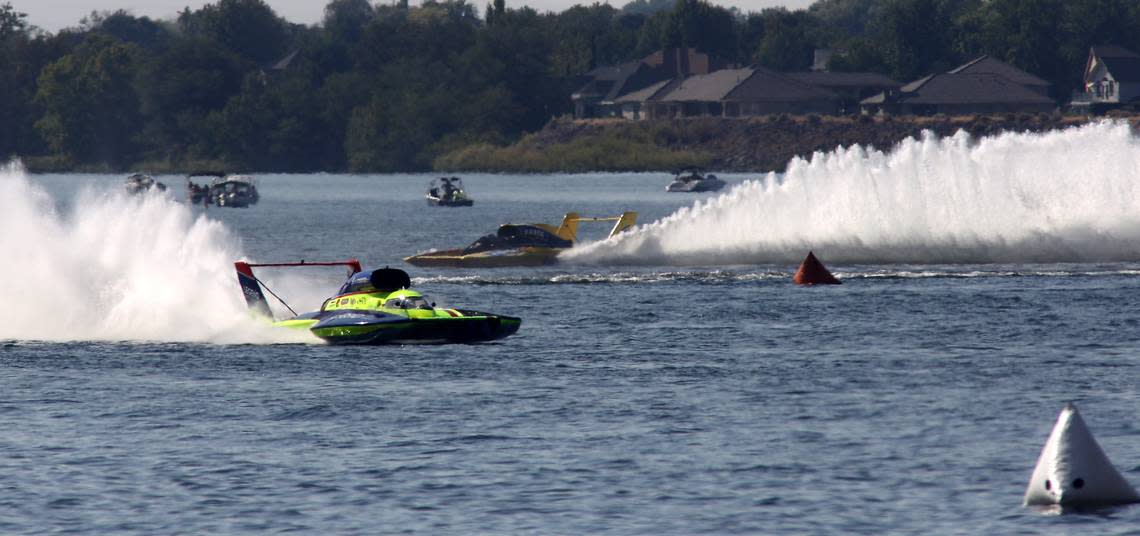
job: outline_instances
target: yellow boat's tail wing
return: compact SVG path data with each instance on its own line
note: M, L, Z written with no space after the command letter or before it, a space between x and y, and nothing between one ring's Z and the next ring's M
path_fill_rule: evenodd
M609 235L609 239L630 228L636 225L637 213L636 211L625 211L619 218Z
M570 212L565 214L561 224L555 232L558 237L568 241L576 242L576 234L579 220L580 222L579 214L575 212Z

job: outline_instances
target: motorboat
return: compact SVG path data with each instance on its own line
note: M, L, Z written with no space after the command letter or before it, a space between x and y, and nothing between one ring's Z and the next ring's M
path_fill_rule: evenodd
M124 182L124 187L128 194L141 194L154 189L158 191L166 191L166 185L157 181L152 176L142 173L135 173L128 176Z
M255 204L259 201L259 195L254 178L248 175L228 175L219 179L215 179L210 185L208 195L210 203L222 207L246 208Z
M635 226L637 213L631 210L615 217L582 217L576 212L567 213L559 226L538 223L528 224L504 224L493 234L484 235L465 248L434 251L406 257L404 261L415 266L442 267L485 268L523 266L542 266L556 263L560 253L574 246L577 241L577 227L580 222L614 221L609 238Z
M307 329L329 344L347 345L475 343L500 339L515 334L521 325L521 318L472 310L438 307L420 292L411 289L410 277L405 271L386 267L368 271L362 270L359 261L354 259L346 261L257 264L240 261L235 263L238 279L248 306L258 314L273 319L273 315L262 290L263 284L254 274L253 267L341 266L348 267L348 277L333 296L325 300L319 310L274 321L274 326L297 329Z
M187 177L187 191L186 198L189 203L195 205L201 204L205 205L210 203L210 183L216 181L224 179L226 174L224 172L210 171L202 171L189 174ZM209 182L201 183L197 183L193 180L200 177L209 179Z
M215 205L221 207L245 208L256 204L260 198L255 179L248 175L232 175L219 172L210 171L194 173L187 177L187 199L193 204ZM209 184L197 184L192 180L196 177L211 177Z
M467 194L465 190L461 179L457 177L442 177L432 180L429 184L426 199L429 206L448 206L453 207L472 206L474 202Z
M673 182L666 187L666 192L706 192L719 190L725 186L726 182L711 174L706 174L699 168L684 168L677 172Z

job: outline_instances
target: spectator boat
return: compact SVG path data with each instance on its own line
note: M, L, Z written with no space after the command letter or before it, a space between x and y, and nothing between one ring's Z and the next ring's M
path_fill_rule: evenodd
M667 192L706 192L719 190L725 186L726 182L718 178L712 174L704 174L702 169L697 168L683 168L676 175L673 182L668 185L666 189Z
M467 194L465 190L461 179L457 177L441 177L430 182L426 196L426 199L429 206L442 206L459 207L472 206L474 202Z

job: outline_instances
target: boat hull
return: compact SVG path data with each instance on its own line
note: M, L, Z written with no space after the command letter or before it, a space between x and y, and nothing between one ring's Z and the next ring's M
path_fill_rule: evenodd
M706 179L691 181L675 181L666 188L667 192L693 193L715 191L719 190L726 185L725 180L715 179Z
M408 257L403 259L410 264L423 267L485 268L508 267L528 267L552 265L557 263L557 255L563 250L556 248L541 248L530 247L510 250L496 250L467 254L457 249L432 252Z
M370 311L342 311L311 324L310 330L318 337L333 345L427 344L475 343L491 341L513 335L521 326L521 318L488 314L475 311L457 311L461 316L445 318L413 318Z
M474 202L471 198L464 198L456 200L445 200L429 195L426 198L428 206L466 207L473 206Z

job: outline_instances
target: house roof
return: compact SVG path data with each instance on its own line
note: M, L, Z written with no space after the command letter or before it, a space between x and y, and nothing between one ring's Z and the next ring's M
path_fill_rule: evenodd
M603 99L603 101L614 101L620 96L646 87L671 78L666 71L641 63L638 68L622 79L615 81L613 86Z
M665 94L658 96L654 100L674 102L692 102L735 101L788 102L832 98L836 96L830 92L758 66L738 69L726 69L703 75L692 76L682 81Z
M1091 67L1093 57L1098 58L1105 66L1114 79L1119 82L1140 82L1140 55L1122 47L1111 45L1093 46L1090 53L1089 67ZM1086 77L1090 73L1087 66Z
M570 95L572 99L595 98L600 98L605 96L612 88L615 83L611 80L591 80Z
M897 101L901 103L934 105L957 104L981 104L1008 103L1031 104L1056 104L1052 100L1020 84L998 75L987 73L978 74L956 73L942 73L928 76L910 83L900 88ZM865 104L882 104L886 99L886 94L880 94L861 101Z
M837 95L827 90L786 76L780 73L758 66L752 66L753 74L731 91L725 100L760 102L795 102L836 99Z
M877 73L810 71L808 72L800 72L784 73L788 77L809 84L820 87L843 88L865 87L892 88L899 87L899 83L886 76Z
M754 72L750 67L741 69L725 69L702 75L695 75L683 80L674 88L658 100L664 101L721 101L745 79L751 76Z
M951 74L992 74L1000 76L1019 84L1026 86L1047 87L1052 84L1032 74L991 57L987 55L983 55L950 71Z
M644 102L652 100L656 100L655 98L660 96L680 83L680 80L672 79L660 81L642 89L625 94L615 99L615 102L621 103L634 102Z
M591 97L600 98L602 102L613 101L619 96L634 91L638 90L667 78L667 73L639 61L634 61L615 66L601 67L593 70L586 74L594 77L571 96L575 99Z

